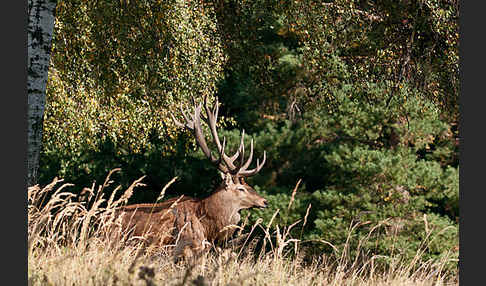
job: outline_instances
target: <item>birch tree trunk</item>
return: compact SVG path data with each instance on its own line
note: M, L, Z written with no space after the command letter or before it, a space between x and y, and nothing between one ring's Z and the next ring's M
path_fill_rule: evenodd
M27 182L29 186L36 184L39 164L39 159L42 143L42 131L48 70L49 65L56 6L58 0L28 0L28 48L27 77L28 99L28 156L27 160L28 172Z

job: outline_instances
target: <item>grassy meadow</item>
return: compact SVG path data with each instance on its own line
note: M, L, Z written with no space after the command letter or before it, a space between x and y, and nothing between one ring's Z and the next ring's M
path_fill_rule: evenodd
M110 239L109 230L118 220L112 215L115 208L125 204L138 186L143 185L141 177L122 193L119 186L108 197L104 191L114 182L110 179L112 171L103 184L86 187L79 196L68 191L72 185L56 178L46 187L33 186L28 189L28 277L29 285L458 285L458 275L456 271L446 270L446 265L458 262L446 257L439 261L424 261L420 259L423 251L418 251L413 261L404 262L399 255L381 256L359 252L353 255L345 250L310 257L305 255L306 242L290 236L290 229L299 227L298 223L287 226L275 226L273 232L269 225L263 225L260 220L254 225L241 228L233 240L222 246L214 246L202 256L190 261L176 260L171 256L171 246L162 249L144 245L143 238L131 238L127 236L120 240ZM256 237L250 234L260 228L265 235ZM349 240L353 239L351 227ZM160 196L165 195L165 187ZM332 242L323 242L332 246Z

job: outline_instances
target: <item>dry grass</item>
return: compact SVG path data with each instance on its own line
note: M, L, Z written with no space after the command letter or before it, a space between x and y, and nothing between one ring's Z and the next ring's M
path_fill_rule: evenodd
M458 285L458 275L444 272L443 267L449 260L421 262L419 251L415 260L409 263L402 263L399 257L386 257L390 262L384 269L381 262L385 257L375 255L365 259L351 256L345 251L333 256L323 255L305 262L301 253L302 241L291 237L290 230L307 221L307 217L289 226L277 226L275 232L270 233L270 224L261 226L261 219L251 227L250 233L243 233L241 228L237 235L238 246L229 246L222 250L214 247L193 263L181 261L175 263L172 258L170 248L159 250L143 247L143 240L128 245L120 241L110 240L108 234L110 227L118 221L113 216L113 210L118 206L125 204L143 178L137 180L115 201L115 194L121 189L117 186L106 201L103 191L113 183L109 178L116 168L108 176L103 184L98 187L94 184L78 196L64 190L71 184L59 185L63 181L56 178L52 183L42 188L36 186L28 188L28 269L29 285L298 285ZM263 230L266 235L259 241L249 239L251 233L257 228ZM257 257L253 251L257 241L267 246L268 251L260 251ZM278 209L273 217L277 217Z

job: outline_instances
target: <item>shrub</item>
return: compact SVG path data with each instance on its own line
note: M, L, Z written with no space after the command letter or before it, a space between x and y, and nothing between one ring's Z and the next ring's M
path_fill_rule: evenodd
M360 239L370 236L367 243L360 246L370 253L388 255L396 251L411 261L420 249L425 248L424 259L439 258L446 253L454 251L458 244L458 168L450 165L443 165L440 157L432 156L435 143L449 131L449 126L440 119L438 110L435 106L411 89L403 89L400 95L393 98L388 106L383 100L369 101L363 96L355 93L351 86L345 86L332 94L337 102L332 109L318 103L313 110L304 114L304 119L295 124L288 121L280 127L269 125L266 131L255 135L258 148L268 150L268 165L263 169L261 178L255 178L255 182L269 199L271 209L251 215L254 222L259 214L268 222L277 208L281 210L277 221L290 221L305 215L308 205L312 205L309 216L310 224L305 227L304 238L315 241L325 240L343 251L344 244L351 247L351 251L357 249ZM302 178L302 186L290 211L285 210L291 196L288 190L292 189L298 178ZM376 86L369 93L386 97L386 89ZM329 245L316 243L315 251L334 251ZM356 226L353 233L357 238L354 243L347 243L350 226Z

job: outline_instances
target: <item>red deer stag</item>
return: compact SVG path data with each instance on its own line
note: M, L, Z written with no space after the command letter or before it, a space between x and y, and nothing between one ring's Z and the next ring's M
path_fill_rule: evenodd
M257 158L257 164L255 168L249 169L253 156L253 138L250 144L250 153L248 159L244 161L244 131L243 131L239 148L234 155L230 157L225 154L225 137L221 143L217 133L216 125L219 107L217 99L213 108L208 107L207 97L204 97L204 106L207 116L202 118L209 126L213 140L217 149L217 157L208 148L201 126L201 104L195 107L191 118L181 110L186 122L182 124L172 116L177 126L189 129L194 136L198 145L210 161L218 167L222 174L223 182L209 197L202 199L183 197L171 199L161 203L153 204L136 204L123 207L120 211L124 214L121 221L123 229L131 231L131 236L144 236L147 243L161 245L175 245L174 256L182 254L188 258L204 250L208 243L225 240L231 236L236 229L230 225L237 225L240 220L239 210L257 207L264 209L267 205L267 200L261 196L250 186L245 182L244 178L257 174L265 163L266 155L264 151L262 163Z

